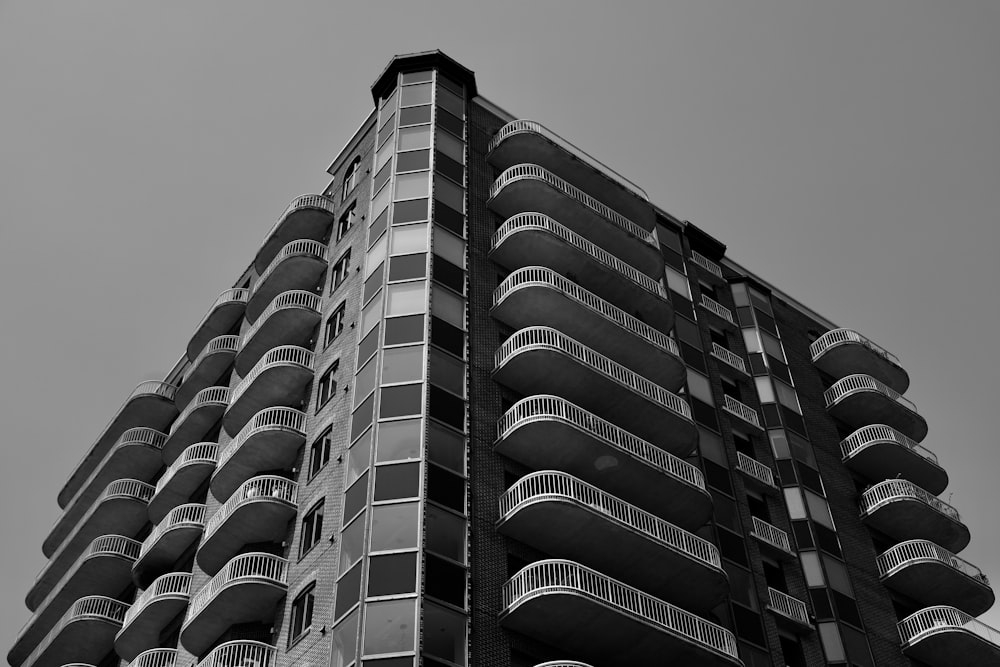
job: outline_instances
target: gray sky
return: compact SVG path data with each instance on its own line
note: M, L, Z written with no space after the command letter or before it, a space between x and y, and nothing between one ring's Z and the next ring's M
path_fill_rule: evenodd
M40 545L57 514L56 495L68 473L134 385L167 372L210 304L251 260L263 236L293 196L323 189L327 165L371 108L368 87L393 54L439 48L477 72L480 92L516 116L539 120L642 185L655 202L727 243L732 257L839 324L856 328L900 357L912 380L909 394L931 426L926 440L952 478L944 497L960 510L974 537L964 556L1000 584L999 449L994 429L1000 359L991 346L1000 325L1000 228L996 220L1000 205L1000 6L993 1L756 1L491 3L490 10L467 3L360 3L341 11L334 2L177 2L0 0L0 415L8 462L0 471L0 521L7 543L0 578L0 648L7 649L27 615L21 599L42 563ZM1000 628L995 609L982 618Z

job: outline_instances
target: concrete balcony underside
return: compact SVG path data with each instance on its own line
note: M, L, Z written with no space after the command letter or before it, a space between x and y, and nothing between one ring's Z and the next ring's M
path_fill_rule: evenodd
M189 598L188 593L176 593L176 594L160 596L152 600L135 616L127 621L115 639L115 650L123 659L131 661L145 651L160 647L162 631L187 609Z
M814 365L827 374L838 379L854 374L865 374L874 377L901 394L906 391L909 385L909 377L906 371L901 367L860 342L850 341L829 347L813 360Z
M48 646L31 662L30 667L60 667L77 664L99 664L112 651L114 638L121 626L120 622L115 622L105 618L84 616L66 624L51 640Z
M958 553L967 546L970 540L970 530L961 522L941 512L919 498L907 496L898 496L862 514L863 523L898 542L919 539L927 540L939 545L954 553Z
M269 622L273 620L276 605L286 594L287 586L269 580L250 577L237 578L213 596L202 609L193 615L189 615L181 631L180 642L190 652L195 655L203 655L221 635L233 625L254 622Z
M180 557L192 547L200 538L204 531L204 524L193 523L183 523L165 530L153 544L149 546L135 563L132 569L132 577L139 588L146 588L155 580L162 575L173 570Z
M171 464L180 456L183 451L192 445L202 441L222 417L227 407L225 402L212 400L200 403L197 407L186 414L183 420L175 424L174 429L167 438L163 448L162 458L164 463Z
M265 542L281 542L288 535L288 522L296 516L297 508L295 504L273 497L264 496L243 501L219 524L217 528L206 535L195 556L199 566L206 572L213 575L219 572L226 563L246 545Z
M192 495L211 474L215 467L215 461L201 458L190 461L176 468L167 483L158 489L150 501L148 511L151 522L157 524L173 509L182 504L188 503Z
M293 362L278 363L263 370L260 374L230 405L223 417L224 429L231 435L236 435L254 415L266 408L279 406L299 407L305 395L305 390L315 374L313 369Z
M513 289L491 309L491 316L516 329L531 326L547 326L557 329L652 381L672 391L677 391L685 382L686 370L683 359L644 337L636 334L550 284L532 283Z
M908 480L935 495L942 493L948 485L948 473L933 461L909 448L889 440L876 440L852 450L844 459L845 466L871 482L876 482L897 477Z
M188 343L186 352L189 359L193 362L210 341L217 337L229 334L244 315L248 294L248 290L229 290L223 293L206 315Z
M212 493L215 498L224 502L245 482L258 474L271 471L288 469L296 462L299 450L305 441L305 434L297 430L276 426L255 433L241 443L235 451L216 468L210 483Z
M1000 664L1000 632L993 628L957 610L946 607L933 607L917 612L899 623L903 653L908 657L930 667L958 667L995 665Z
M177 391L176 400L177 406L183 410L200 391L208 387L216 385L225 372L230 368L236 355L235 350L223 348L214 351L201 357L197 364L187 374L183 382Z
M287 256L271 269L254 288L247 303L245 317L250 323L254 323L276 296L284 292L294 290L313 291L327 266L326 258L310 254L293 254Z
M884 424L891 427L918 442L927 436L928 429L926 421L922 416L891 397L876 390L862 389L840 397L827 408L830 415L854 429L873 424Z
M290 307L278 309L261 321L251 337L243 341L242 347L236 356L235 371L242 376L247 374L266 352L280 345L288 345L307 346L321 317L317 310L300 307Z
M263 273L284 246L297 239L305 239L321 241L327 236L334 217L335 205L333 201L319 195L303 195L293 200L266 237L254 260L254 266L259 275Z
M988 584L981 580L968 575L940 560L928 559L915 559L898 566L880 579L886 587L922 606L941 605L950 605L973 616L984 613L991 608L995 600L994 593Z
M531 226L517 229L505 237L490 253L490 259L511 270L535 266L547 267L564 276L571 276L577 284L663 333L668 333L673 325L674 317L672 305L662 294L651 291L620 271L615 270L590 253L543 228Z

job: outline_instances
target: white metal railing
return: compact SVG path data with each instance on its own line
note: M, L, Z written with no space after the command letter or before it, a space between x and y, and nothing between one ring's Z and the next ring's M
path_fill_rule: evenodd
M914 452L937 465L938 460L935 454L908 437L887 425L877 424L862 427L840 442L842 456L845 460L868 446L881 443L891 443L901 446Z
M195 464L214 464L217 460L219 447L217 443L207 442L202 442L188 446L181 454L167 469L157 482L155 489L156 493L160 492L173 478L181 468Z
M235 354L239 349L239 335L223 335L211 339L191 363L184 377L184 381L188 380L192 373L206 357L219 353L230 353Z
M771 468L751 457L746 455L742 452L737 451L737 469L742 472L772 487L776 486Z
M578 202L612 223L625 232L650 245L657 245L654 235L637 224L599 201L540 166L533 164L520 164L508 168L500 174L490 189L489 196L492 200L505 186L524 179L540 180Z
M259 287L263 285L280 264L290 257L297 256L311 256L326 262L328 251L327 246L317 241L305 239L299 239L288 243L281 249L255 283L251 291L251 297L256 294Z
M887 550L876 559L876 563L880 577L887 577L900 568L919 562L934 561L943 563L983 584L988 585L989 581L979 568L959 557L948 550L930 541L917 539L900 543Z
M717 568L721 567L719 552L715 545L566 473L555 471L542 471L529 474L519 480L498 499L501 519L507 519L522 507L532 503L559 498L567 499L594 509L607 517L692 558Z
M821 355L830 349L841 345L853 343L861 345L870 350L880 357L898 366L900 365L897 357L854 330L841 328L829 331L821 336L809 346L813 362L817 361Z
M144 445L154 449L162 449L163 445L166 440L166 434L149 427L137 427L126 430L118 439L115 445L115 449L127 445Z
M302 290L290 290L277 295L264 310L254 323L244 333L240 340L240 349L244 348L246 344L260 329L271 315L280 310L295 308L311 310L318 313L321 302L321 298L317 294Z
M39 658L51 645L65 627L71 623L90 620L104 622L120 626L129 605L105 596L87 596L77 600L61 618L22 664L30 666L35 665Z
M960 515L955 508L923 489L904 479L892 479L880 482L867 490L862 494L860 503L862 514L870 514L887 503L902 499L914 499L922 502L941 513L957 521L961 521Z
M322 210L332 215L336 213L336 203L325 196L313 194L304 194L295 198L286 208L275 223L265 235L262 244L265 244L291 213L295 212L304 208L312 208Z
M235 640L222 644L210 652L204 659L197 663L197 667L275 667L277 660L277 652L275 648L262 642L243 640Z
M706 309L731 323L736 324L731 310L706 295L702 295L701 298L700 305Z
M519 213L507 219L498 229L492 238L492 248L496 248L507 238L515 233L528 229L544 231L558 237L588 254L598 262L628 278L638 286L665 300L664 288L661 284L590 241L562 225L551 218L540 213Z
M176 432L190 415L195 411L207 405L214 404L224 406L228 405L229 397L229 388L224 386L212 386L200 390L191 401L174 421L170 429L171 435Z
M181 597L185 598L189 597L192 574L183 572L174 572L165 574L159 577L137 597L124 616L123 627L127 626L147 607L155 601L167 597L177 598Z
M665 473L701 489L705 489L704 477L701 470L681 459L562 398L550 395L536 395L518 401L498 421L498 439L503 439L516 429L527 424L540 421L559 421L587 432L609 446Z
M216 299L197 327L196 331L202 328L215 310L224 305L239 303L245 304L249 300L250 290L246 288L232 288L222 292Z
M516 332L498 348L495 357L495 367L499 368L515 355L527 349L549 349L563 353L596 370L649 400L689 420L691 419L690 407L683 399L667 390L556 330L548 327L527 327Z
M304 438L305 430L306 414L296 409L285 407L272 407L259 411L221 451L218 456L216 470L221 470L233 455L251 438L263 432L276 431L291 432Z
M917 409L914 403L875 378L864 374L853 374L845 377L838 381L823 393L827 408L831 408L840 400L852 394L862 391L876 391L895 401L901 405L916 413Z
M793 553L790 540L786 532L757 517L752 516L752 526L751 535L761 540L790 554Z
M807 625L811 625L808 610L806 604L802 601L794 597L770 587L768 587L768 605L770 609L782 615L800 623Z
M717 343L713 342L711 354L725 363L735 368L745 374L747 373L745 362L740 356Z
M147 554L164 534L170 531L181 528L204 528L205 524L206 504L184 504L173 508L151 531L142 544L140 558Z
M235 404L243 394L263 372L274 367L284 365L295 365L313 372L314 354L310 350L297 346L279 346L268 351L254 366L251 370L230 393L230 407Z
M720 278L723 278L723 272L721 268L718 264L693 249L691 258L694 263Z
M166 648L154 648L146 651L138 655L134 660L129 663L127 667L175 667L178 650Z
M723 409L733 414L743 420L761 429L761 424L757 412L753 409L734 398L725 394L724 399Z
M278 556L259 552L254 552L236 556L228 562L218 574L192 596L185 624L189 623L220 591L231 585L250 581L271 583L281 587L287 587L287 579L288 561Z
M551 661L535 665L534 667L592 667L585 663L573 661L566 661L558 660L556 661Z
M604 316L630 332L645 339L652 344L675 356L679 356L677 345L671 338L634 317L607 301L590 292L551 269L540 267L525 267L514 271L504 279L494 292L493 305L497 306L510 293L519 288L527 286L547 286L562 292L567 296Z
M980 621L968 614L954 607L941 605L926 608L908 616L897 624L898 629L903 648L908 648L926 636L949 630L961 630L975 635L1000 649L1000 631Z
M238 507L248 503L263 501L280 502L295 507L297 502L297 494L298 486L294 481L281 477L270 475L265 475L252 478L243 483L239 488L212 516L208 521L205 528L205 542L229 518Z
M529 565L516 574L503 587L503 606L508 611L521 601L549 593L569 593L583 596L618 612L658 627L669 633L681 636L703 647L739 660L735 636L726 629L584 566L567 560L542 560Z

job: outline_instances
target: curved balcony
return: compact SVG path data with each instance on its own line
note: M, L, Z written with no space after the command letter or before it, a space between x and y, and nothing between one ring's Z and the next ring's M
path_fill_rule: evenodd
M174 461L157 482L154 494L148 505L148 513L152 524L158 524L174 508L189 501L192 495L211 474L215 467L218 456L218 444L211 442L202 442L190 446Z
M300 447L304 444L306 436L305 430L306 414L293 408L277 407L263 410L255 415L231 441L221 450L211 481L211 491L217 500L226 501L245 481L262 472L288 469L296 462Z
M703 474L698 468L559 397L540 395L523 399L510 408L498 422L498 437L494 447L496 452L536 470L554 469L566 472L686 529L692 529L704 524L712 514L712 499L706 490ZM689 454L696 441L687 440L673 449L681 455Z
M574 661L556 660L558 661L550 661L533 666L535 667L592 667L585 663Z
M506 628L601 663L614 664L695 664L705 666L740 665L735 637L729 631L670 604L581 565L566 560L543 560L525 567L504 585L500 622Z
M873 377L865 375L850 375L838 381L824 393L827 411L834 417L854 429L873 424L884 424L901 432L906 436L919 442L926 436L928 428L925 419L918 414L913 403Z
M26 598L26 604L30 610L35 611L91 542L99 536L111 534L136 535L148 521L147 504L155 488L150 485L134 479L122 479L109 484L77 526L75 532L70 535L38 575Z
M98 664L113 648L114 636L120 628L128 605L108 597L100 596L87 596L76 601L32 654L23 663L31 667L56 667L73 663Z
M824 372L838 379L854 374L864 374L874 377L895 391L901 393L905 392L910 384L907 372L901 367L898 358L855 331L848 329L834 329L824 334L810 345L810 351L814 365Z
M287 578L288 560L267 553L249 553L235 557L216 575L192 597L187 616L180 633L180 641L189 652L195 655L202 655L232 624L273 621L276 604L286 595L288 583ZM219 647L215 651L234 643L230 642ZM199 664L206 665L207 658Z
M935 606L917 612L897 623L903 652L906 656L930 667L963 667L967 665L990 665L1000 664L1000 632L960 610L946 606Z
M206 435L210 433L228 406L230 394L229 387L218 386L206 388L200 391L174 422L163 448L163 462L169 465L186 449L193 444L202 441Z
M652 233L542 167L532 164L519 164L504 170L490 188L489 208L505 218L524 212L536 212L563 220L576 232L644 273L657 279L662 276L664 264L656 239Z
M860 502L862 520L871 527L897 541L922 539L929 540L953 552L959 552L967 546L970 540L969 530L962 522L957 510L935 496L906 480L892 479L874 485L863 493Z
M179 413L174 401L175 386L159 381L150 381L139 384L121 406L84 457L78 464L58 495L58 503L61 508L65 508L86 482L124 432L130 429L143 426L163 431Z
M659 446L667 448L677 439L696 438L697 432L688 404L681 398L556 330L546 327L529 327L516 332L496 351L493 379L523 394L551 393L562 397L602 417Z
M43 543L42 550L47 557L51 557L111 482L126 476L143 481L151 480L162 466L161 454L166 438L165 434L152 428L138 427L125 431L108 452L102 464L96 469L69 504L63 515L58 518Z
M282 248L292 241L299 239L308 239L320 241L327 237L336 213L336 203L323 195L307 194L295 198L289 205L266 235L261 247L254 260L255 269L260 274L268 267Z
M188 359L194 361L210 341L218 337L228 334L243 316L250 291L245 288L232 288L221 293L198 326L188 344L186 351Z
M231 365L239 348L239 336L233 335L224 335L211 339L192 362L184 377L183 381L177 391L175 401L179 409L185 407L201 390L217 384ZM228 382L223 383L228 386Z
M547 267L564 276L570 276L583 288L627 311L662 333L668 333L673 324L673 310L663 286L657 279L651 278L553 219L539 213L521 213L506 220L493 236L490 259L511 270L536 266Z
M551 556L573 560L690 610L704 612L721 602L729 593L728 578L722 569L718 549L711 543L567 474L553 471L543 471L530 474L520 479L500 498L498 530Z
M177 658L178 650L167 648L155 648L143 652L137 656L129 663L127 667L177 667Z
M519 163L530 162L559 175L584 190L601 194L601 198L611 207L623 213L646 229L654 229L655 217L644 190L637 185L542 125L532 120L520 119L509 123L496 132L489 145L487 159L495 167L505 169Z
M984 613L994 604L995 596L985 575L975 566L936 544L925 540L911 540L894 546L878 557L876 563L881 581L890 589L905 596L921 605L949 605L974 616Z
M235 436L251 418L265 408L277 406L294 407L300 405L305 396L306 390L314 375L314 354L307 349L295 346L281 346L268 351L254 367L230 393L230 405L223 416L223 425L227 433Z
M320 297L314 293L301 290L292 290L278 295L263 312L253 325L242 335L239 352L236 356L235 371L241 375L247 374L267 351L279 345L305 345L309 343L315 329L321 318L319 310L321 301Z
M317 241L301 239L290 242L284 246L254 284L247 302L245 314L247 321L253 324L278 295L293 290L313 290L327 267L328 247Z
M259 476L247 481L222 505L208 521L205 528L205 535L196 556L199 566L207 573L214 574L245 545L264 542L280 542L286 538L288 523L296 514L298 485L292 481L278 476Z
M172 571L180 558L201 536L205 528L206 505L202 504L185 504L177 507L170 511L164 519L154 527L142 544L141 551L132 569L132 575L139 588L144 588L163 574Z
M131 582L131 567L138 555L141 545L138 541L116 535L107 535L95 538L58 585L41 604L37 612L23 627L8 655L8 661L13 665L20 665L46 636L67 610L75 601L85 596L99 595L118 596Z
M277 652L275 648L262 642L243 640L237 640L224 643L216 648L197 664L197 667L232 667L245 665L255 667L274 667L277 663Z
M869 481L873 482L900 477L910 481L934 495L942 493L948 485L948 473L939 465L935 454L891 427L882 424L861 427L841 442L842 459L847 467Z
M117 635L114 642L115 650L121 657L135 664L141 656L146 656L145 661L150 667L163 664L172 664L173 653L161 653L155 658L149 654L155 651L173 651L169 649L157 649L162 631L180 614L187 608L190 596L191 573L175 572L160 576L145 590L136 599L125 615L122 628Z
M678 390L685 382L686 370L676 345L671 338L552 270L544 267L526 267L513 272L495 289L491 316L516 329L537 325L548 326L563 332L600 353L607 355L648 379L672 390Z

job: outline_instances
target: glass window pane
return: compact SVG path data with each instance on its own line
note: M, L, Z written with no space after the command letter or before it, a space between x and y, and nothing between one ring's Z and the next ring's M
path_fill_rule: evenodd
M376 154L375 161L375 166L376 172L380 170L390 161L394 151L394 141L388 141L379 148Z
M434 197L459 212L464 211L464 205L465 193L464 189L455 184L450 180L435 176L434 183Z
M376 462L395 461L420 458L421 452L421 443L422 421L418 419L389 422L379 424L376 451Z
M405 503L401 504L381 505L372 506L372 515L371 552L385 551L418 547L419 540L419 516L420 508L419 503Z
M418 224L399 227L394 227L392 231L391 254L400 254L427 251L427 224Z
M426 282L420 281L418 282L392 284L387 287L387 298L386 317L391 316L425 312L427 304Z
M394 208L393 225L399 225L428 219L428 205L429 199L425 198L396 202Z
M454 611L429 603L424 603L424 613L423 652L430 656L436 657L464 667L467 659L466 635L467 617Z
M368 397L354 413L352 417L351 441L355 440L372 422L374 399L374 395Z
M432 313L443 320L461 329L465 329L465 301L448 290L440 288L433 288Z
M380 418L388 418L415 415L421 414L423 405L422 398L422 384L384 387L381 391L381 397L379 411Z
M344 667L356 661L357 653L357 639L359 620L359 612L355 611L333 629L333 634L331 662L331 667Z
M435 135L435 144L436 150L440 151L457 162L464 163L464 157L465 147L464 142L449 133L438 130Z
M762 403L771 403L775 402L775 395L769 377L763 376L765 377L755 377L754 380L759 398Z
M358 480L358 481L345 492L344 501L344 517L345 523L363 510L367 503L368 475L366 471Z
M836 559L828 557L823 557L827 575L830 583L830 587L839 592L853 598L853 592L846 567L843 563Z
M396 102L398 89L394 89L389 95L382 100L382 110L380 114L383 123L385 121L387 116L391 114L396 107Z
M466 442L464 436L431 421L428 426L428 456L429 460L464 475L465 469Z
M341 549L339 567L339 573L343 573L352 566L360 559L364 552L364 539L365 517L362 515L351 522L347 528L345 528L341 535Z
M363 292L363 303L366 303L381 289L384 276L384 262L382 262L369 277L365 280Z
M742 329L745 345L749 353L757 353L762 352L763 349L756 329L748 329Z
M814 521L833 530L834 526L827 501L821 497L805 489L804 493L809 509L811 517Z
M408 72L403 74L401 80L402 84L407 84L433 80L432 79L432 70L425 70L427 71Z
M368 469L370 461L370 456L372 436L372 431L370 428L365 434L352 445L348 453L348 468L346 485L349 486L360 477L363 472Z
M417 552L406 553L375 556L369 558L368 591L368 597L413 593L416 589Z
M399 129L397 147L399 151L403 151L428 148L430 147L430 125L426 125Z
M446 231L439 227L435 227L433 237L433 249L435 254L462 268L465 268L465 242L457 236Z
M363 362L371 357L376 352L378 345L378 341L379 331L377 326L373 331L367 334L362 340L358 347L358 360Z
M362 567L360 562L340 579L337 585L335 609L335 619L349 610L360 598L360 591Z
M404 126L431 123L431 105L424 106L412 107L402 109L399 114L399 126Z
M837 662L841 662L845 660L845 653L838 628L836 623L821 623L817 625L819 632L821 641L827 661L831 663Z
M688 378L688 387L691 395L710 404L713 403L713 397L709 380L708 378L698 373L688 370L687 374Z
M791 519L802 519L807 518L803 499L799 488L783 488L785 500L789 513Z
M377 365L373 358L360 370L355 379L355 388L354 405L356 406L363 400L374 390L376 383L376 375Z
M373 199L372 208L373 215L378 215L389 206L392 193L391 192L391 188L384 188L379 191Z
M761 331L760 333L763 343L764 350L771 356L776 358L784 362L785 358L780 341L776 338L765 332Z
M786 407L800 415L801 411L797 398L795 390L791 387L780 381L775 381L775 387L779 402Z
M725 453L724 444L721 437L703 428L699 428L699 445L701 453L704 457L721 465L728 466L728 460Z
M783 430L773 430L768 432L772 448L775 458L780 459L786 459L791 457L787 438Z
M397 158L397 172L403 172L429 169L430 163L429 156L431 151L427 150L421 150L419 151L413 151L399 154Z
M396 178L395 189L395 199L411 199L419 197L427 197L429 192L429 172L418 172L414 173L398 174Z
M818 552L812 551L804 551L799 554L807 585L811 587L823 586L825 582L819 558Z
M416 604L416 599L405 599L375 602L366 605L366 614L364 628L363 653L367 655L407 651L415 650Z
M373 188L376 193L386 184L392 173L390 167L387 163L375 175L373 183Z
M665 272L668 287L672 290L680 294L690 301L691 298L689 286L686 276L667 266Z
M365 277L366 279L372 275L378 269L383 266L386 254L387 244L386 236L383 235L369 250L367 255Z
M432 85L429 83L417 85L407 86L400 88L400 106L402 107L420 104L430 104L432 95Z
M448 90L444 88L438 87L436 103L437 104L451 113L460 118L464 117L464 100Z
M383 351L382 384L419 381L423 379L423 345L387 349Z
M405 343L415 342L424 340L425 330L424 319L424 315L413 315L409 316L386 319L385 345L387 346Z
M362 334L366 334L378 324L382 316L382 296L378 295L366 306L362 313Z
M745 283L733 283L731 287L735 305L738 307L745 307L750 306L750 300L747 291L747 287Z
M435 384L446 389L464 398L466 374L465 364L451 356L433 348L430 353L430 381Z
M420 479L420 462L383 466L376 467L376 479L374 495L374 500L379 501L415 497L419 495Z
M397 256L390 258L389 281L408 280L426 277L426 253Z
M426 550L464 564L466 557L466 543L467 525L465 519L435 506L428 504L426 516Z

